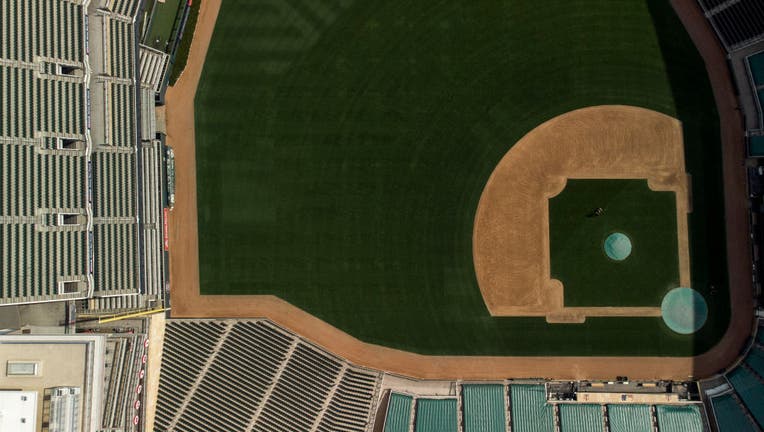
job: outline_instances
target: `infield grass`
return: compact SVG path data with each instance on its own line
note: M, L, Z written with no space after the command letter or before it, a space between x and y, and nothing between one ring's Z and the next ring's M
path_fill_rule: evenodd
M663 296L671 289L679 286L679 270L677 228L676 195L672 192L650 190L646 180L579 180L568 180L565 190L549 200L550 231L550 260L552 277L562 281L564 288L564 303L566 307L593 306L660 306ZM624 233L632 242L631 254L622 261L615 261L608 257L604 249L605 238L615 232ZM602 216L593 216L593 209L604 208Z
M432 1L341 2L310 0L300 3L277 0L266 5L259 2L223 2L195 100L198 194L200 282L202 294L274 294L367 342L428 354L544 355L688 355L705 351L718 341L729 321L718 120L703 63L670 6L664 0ZM482 188L499 160L518 139L542 122L573 109L600 104L625 104L650 108L679 118L684 124L688 169L693 179L694 212L689 217L693 287L709 299L709 323L694 336L675 335L657 318L589 319L581 325L548 325L543 318L492 318L486 310L475 279L471 251L473 219ZM707 292L713 283L717 297Z

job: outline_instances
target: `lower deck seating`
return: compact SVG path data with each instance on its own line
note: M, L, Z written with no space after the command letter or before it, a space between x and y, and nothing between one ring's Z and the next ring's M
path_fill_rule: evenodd
M718 428L720 432L757 432L758 428L746 414L745 410L735 399L732 394L727 393L723 395L712 398L711 401Z
M457 417L457 400L453 398L447 399L417 399L415 410L415 432L457 432L458 428Z

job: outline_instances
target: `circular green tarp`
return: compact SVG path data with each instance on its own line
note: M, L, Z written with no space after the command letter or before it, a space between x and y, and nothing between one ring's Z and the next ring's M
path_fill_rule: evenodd
M707 319L708 311L707 303L701 294L690 288L680 287L670 290L664 297L661 306L662 317L667 326L672 330L680 334L691 334L699 330L705 323Z
M616 232L611 234L606 238L603 246L606 254L610 258L617 261L623 261L631 254L632 248L632 243L628 236L620 232Z

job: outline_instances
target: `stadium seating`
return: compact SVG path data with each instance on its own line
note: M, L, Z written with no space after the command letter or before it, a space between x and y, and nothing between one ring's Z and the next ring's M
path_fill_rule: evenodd
M513 432L526 432L551 431L554 427L554 410L552 405L546 403L546 396L544 386L540 385L513 384L510 386L511 404L511 419Z
M561 432L598 432L603 430L604 423L603 410L602 406L590 404L564 404L559 407L560 423Z
M161 372L156 425L157 431L210 430L247 430L268 432L313 430L326 431L365 431L370 421L370 413L375 403L380 377L379 373L355 367L296 337L264 320L228 322L214 321L184 321L172 320L167 323Z
M647 431L652 429L652 418L650 406L646 405L611 405L607 405L607 415L609 430L613 432Z
M711 401L719 432L755 432L759 430L754 421L746 411L737 397L733 393L729 393L712 398Z
M465 432L496 432L505 431L506 426L505 390L503 385L493 384L467 384L462 386L462 390L464 427Z
M764 38L764 3L759 0L699 0L706 14L726 48L731 52Z
M412 396L392 392L390 395L387 411L385 417L384 432L408 432L410 427L413 401Z
M458 428L457 413L457 401L455 398L437 399L420 398L416 400L415 415L415 432L457 432Z
M121 335L110 335L107 339L106 358L107 366L105 370L104 395L102 407L102 428L106 430L114 429L129 430L135 412L134 403L137 397L136 390L141 379L140 371L143 369L142 356L147 352L144 344L145 336L129 334Z
M663 432L703 431L703 425L699 406L693 405L688 406L656 406L658 430Z
M764 429L764 344L761 343L764 338L764 326L759 325L756 338L752 342L745 356L739 364L725 375L729 386L729 391L723 391L721 395L714 396L711 400L718 426L721 431L744 429L750 426L750 430L756 430L756 425Z
M7 0L0 3L0 171L0 276L4 278L0 296L0 304L85 298L92 293L101 297L84 304L94 311L141 308L162 301L164 281L161 226L163 150L160 143L151 141L140 147L141 127L146 127L152 139L156 138L152 110L146 110L147 120L139 124L135 19L140 0ZM64 215L71 215L66 225L62 223ZM93 287L88 275L93 272ZM148 104L153 107L153 93Z

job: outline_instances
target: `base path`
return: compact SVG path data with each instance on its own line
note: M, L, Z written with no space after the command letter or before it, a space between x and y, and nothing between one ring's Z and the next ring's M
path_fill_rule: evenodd
M680 286L690 286L690 273L687 220L689 201L681 122L655 111L629 106L598 106L572 111L554 118L535 128L514 145L495 168L484 189L476 213L473 237L473 255L478 283L488 310L493 316L546 316L549 322L582 322L586 316L661 316L660 308L635 307L564 308L564 287L560 281L550 279L549 200L563 191L568 179L646 179L651 190L674 191L676 200L677 235Z
M220 5L220 0L204 0L202 4L188 63L181 79L167 93L168 142L176 150L176 205L170 216L170 234L171 304L173 317L194 318L238 318L265 317L356 364L413 377L433 379L502 379L508 377L537 377L571 379L613 378L618 375L626 375L633 379L680 378L708 376L729 365L735 358L752 329L751 272L748 261L744 171L742 165L743 141L724 55L695 3L689 0L676 7L707 63L722 118L726 208L732 297L732 325L719 345L701 356L688 358L643 357L495 357L425 356L362 342L290 304L273 296L201 296L199 286L193 99Z

